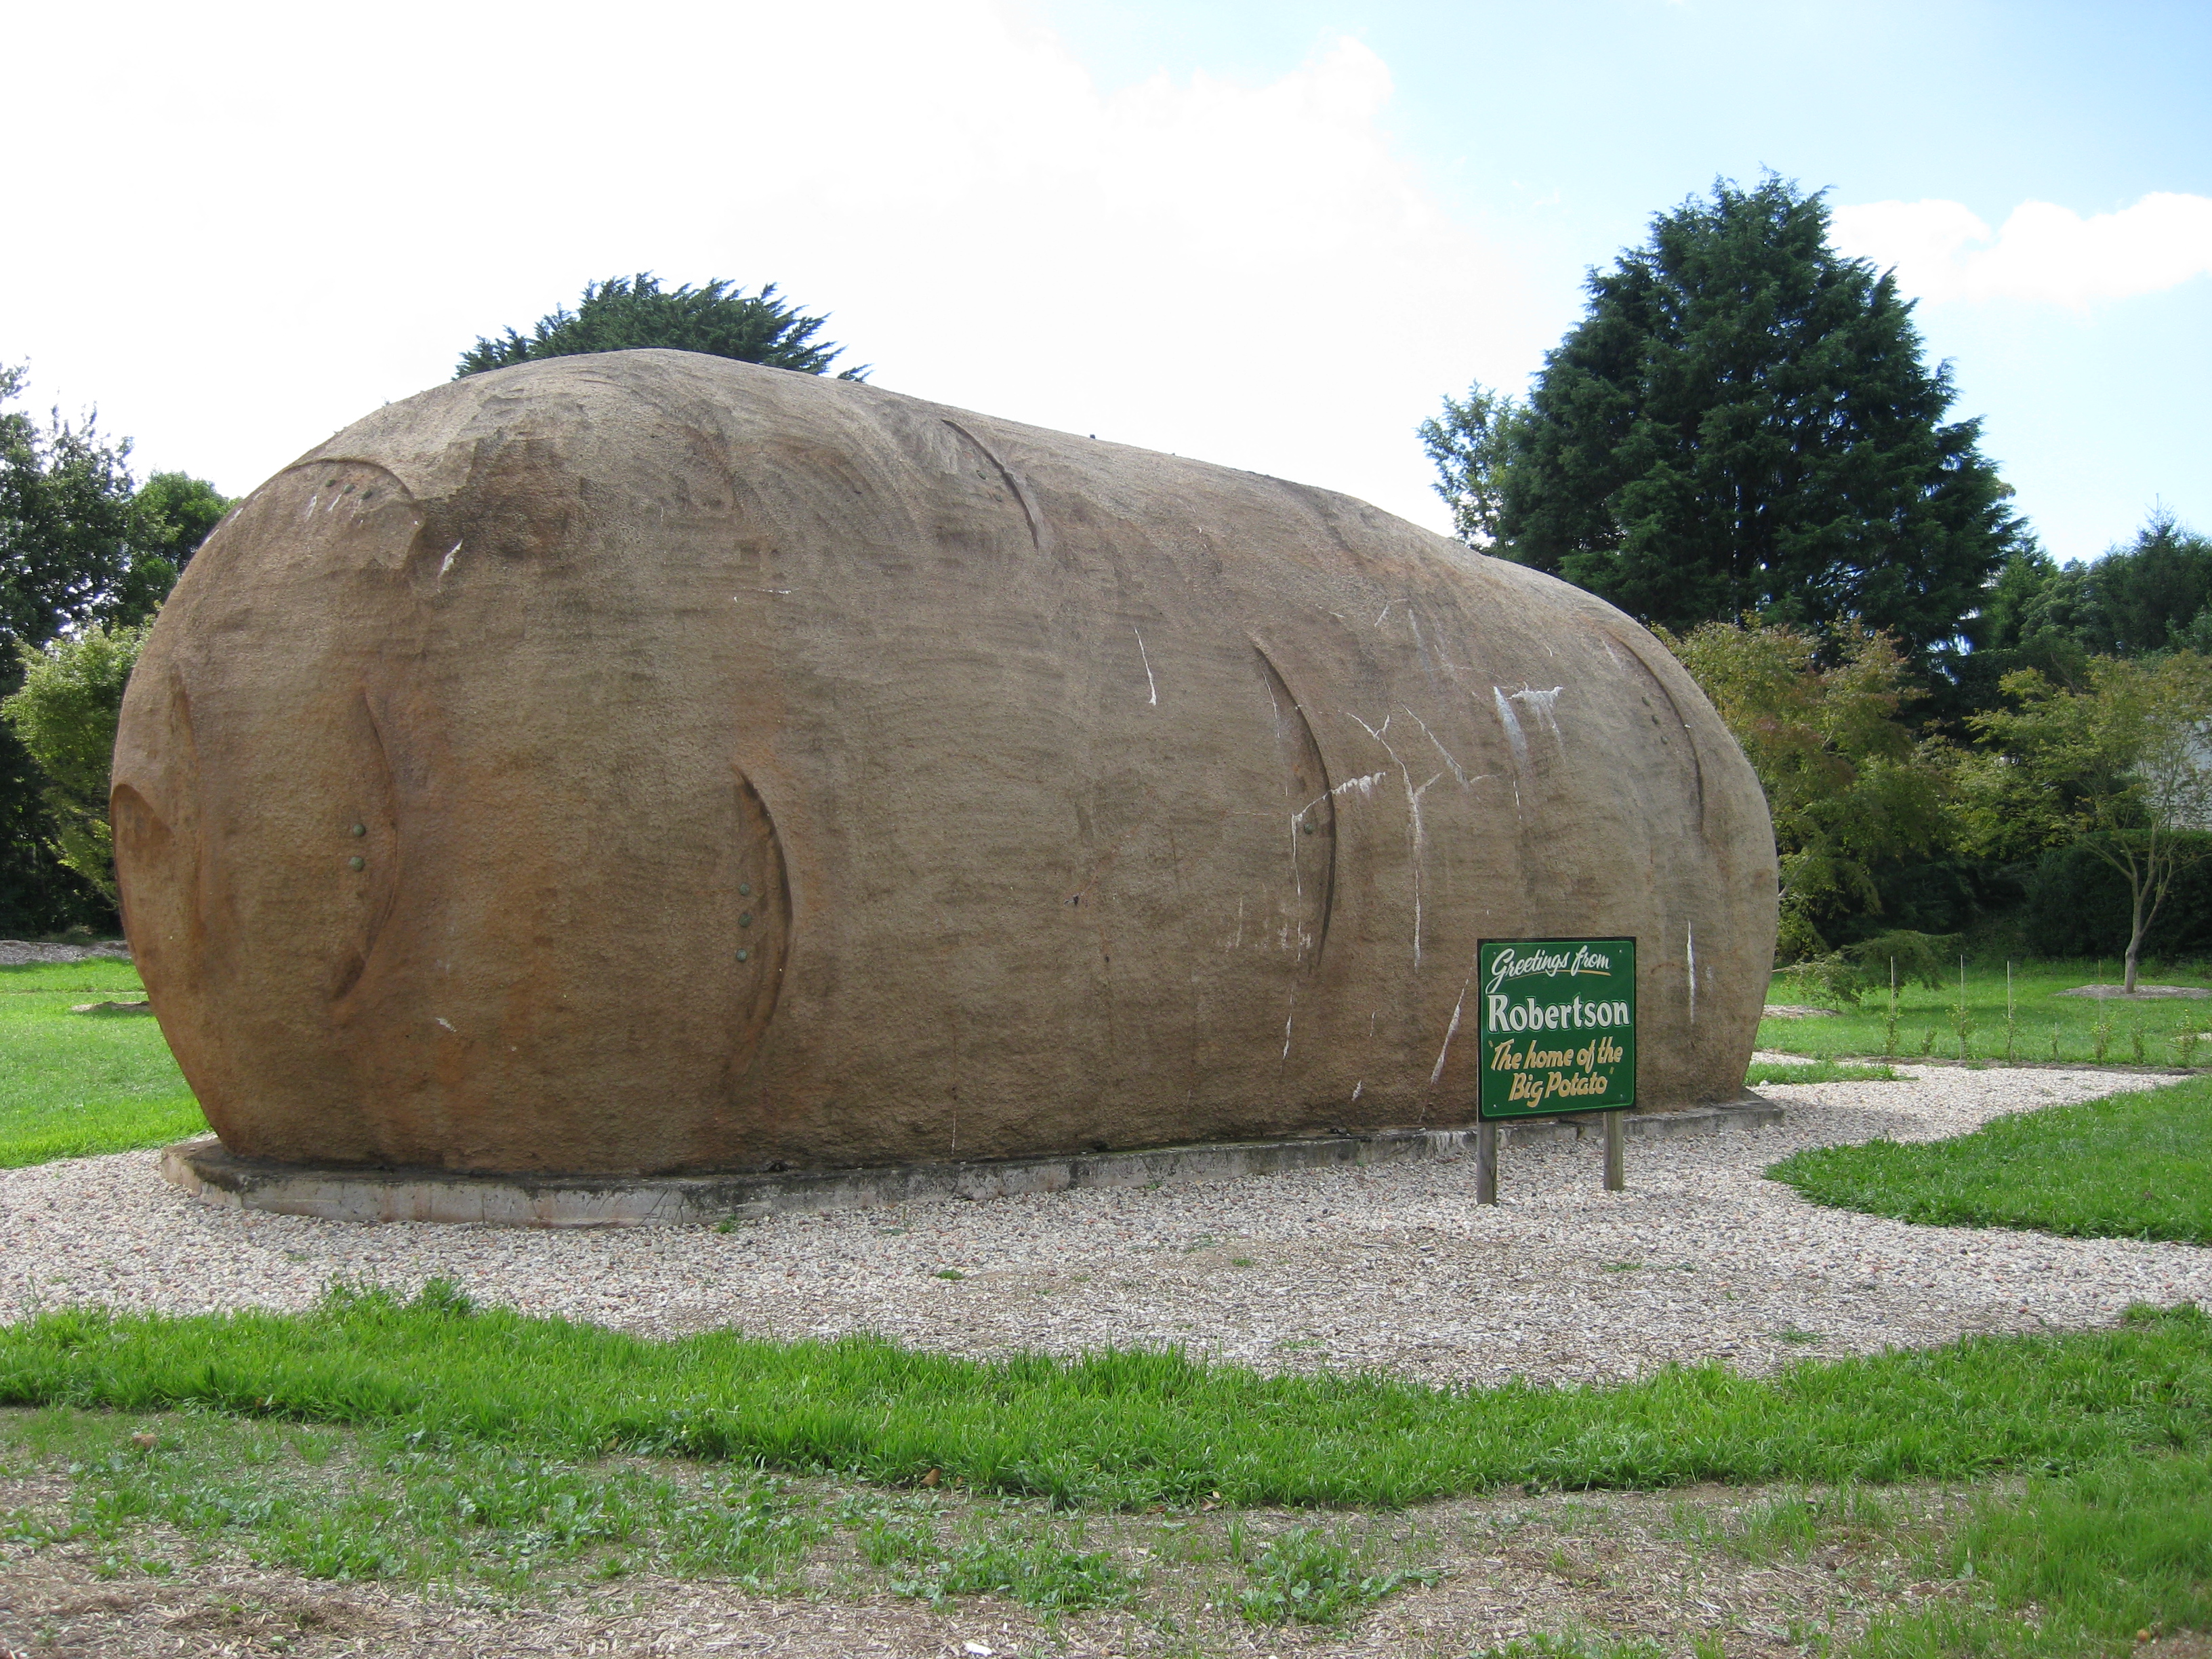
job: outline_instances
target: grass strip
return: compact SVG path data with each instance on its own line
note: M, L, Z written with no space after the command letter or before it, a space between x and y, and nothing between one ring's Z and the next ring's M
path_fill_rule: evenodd
M1976 1339L1943 1348L1799 1364L1769 1379L1745 1378L1719 1365L1672 1369L1632 1385L1442 1390L1387 1377L1331 1374L1269 1376L1165 1351L1106 1351L1067 1362L1036 1355L975 1361L906 1350L875 1338L785 1344L717 1332L656 1342L579 1323L472 1308L452 1287L434 1283L410 1303L380 1291L336 1293L315 1311L172 1316L58 1310L0 1330L0 1403L148 1411L198 1406L248 1416L397 1429L437 1441L479 1441L578 1459L617 1451L723 1460L907 1486L936 1469L978 1490L1042 1496L1063 1506L1191 1503L1217 1492L1232 1505L1400 1505L1515 1483L1569 1488L1958 1478L2003 1470L2063 1471L2136 1449L2212 1449L2212 1321L2194 1307L2137 1314L2111 1332Z
M15 1132L0 1139L0 1168L19 1168L61 1160L165 1145L209 1133L208 1123L195 1098L186 1093L164 1099L112 1102L73 1112L48 1114L34 1123L15 1125Z
M1887 1065L1856 1065L1828 1060L1795 1062L1766 1062L1753 1064L1747 1073L1747 1086L1778 1084L1813 1084L1833 1082L1898 1081L1898 1073Z
M1835 1010L1829 1017L1764 1019L1759 1028L1759 1047L1820 1057L1889 1056L2169 1066L2212 1063L2212 999L2172 998L2103 1000L2060 994L2091 983L2112 983L2120 977L2118 959L2064 961L2014 960L2009 985L2004 959L1970 963L1964 997L1954 970L1936 988L1908 983L1900 987L1893 1024L1887 984L1869 990L1856 1006L1838 1002L1815 985L1778 973L1767 994L1770 1004L1826 1006ZM2143 980L2212 990L2212 972L2201 964L2146 968Z
M2143 1637L2212 1628L2212 1457L2198 1451L2161 1457L2117 1460L2063 1476L2038 1478L2016 1498L1985 1498L1966 1524L1946 1534L1924 1565L1957 1585L1962 1594L1879 1615L1853 1651L1862 1659L1954 1659L1962 1655L2005 1656L2007 1659L2075 1659L2083 1654L2124 1654Z
M1804 1150L1770 1167L1769 1176L1794 1187L1813 1202L1926 1224L2014 1227L2078 1237L2111 1237L2212 1243L2212 1080L2193 1080L2168 1087L2000 1117L1969 1134L1938 1141L1901 1144L1885 1140Z
M154 1020L148 1017L73 1013L72 1006L89 1001L133 999L145 994L139 976L129 962L94 957L80 963L0 965L0 1169L160 1145L206 1133L208 1127Z

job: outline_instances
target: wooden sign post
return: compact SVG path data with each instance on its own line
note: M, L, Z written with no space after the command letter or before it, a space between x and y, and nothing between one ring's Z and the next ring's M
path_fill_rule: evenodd
M1478 1203L1497 1203L1497 1125L1499 1121L1594 1111L1604 1113L1605 1188L1625 1189L1623 1113L1636 1104L1636 941L1632 939L1483 941L1478 945L1481 1051L1478 1106L1476 1185Z

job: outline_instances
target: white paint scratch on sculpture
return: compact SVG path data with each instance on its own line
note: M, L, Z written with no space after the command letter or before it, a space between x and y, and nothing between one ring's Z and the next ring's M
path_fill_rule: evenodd
M438 579L441 581L453 565L463 543L458 540L444 556L438 571Z
M1693 1024L1697 1016L1697 974L1694 940L1694 921L1686 925L1686 963L1688 983L1688 1018Z
M1382 746L1398 768L1408 796L1409 832L1413 851L1413 963L1417 970L1422 963L1423 860L1425 849L1425 835L1421 816L1421 800L1428 787L1444 775L1438 772L1418 787L1412 783L1410 771L1386 738L1392 717L1387 716L1380 727L1372 726L1348 710L1343 711Z
M1546 690L1529 688L1524 684L1522 690L1511 695L1513 701L1522 702L1534 714L1539 723L1556 738L1560 736L1556 717L1556 706L1563 687L1557 686Z
M1133 626L1133 632L1136 636L1147 678L1150 703L1156 706L1158 702L1157 686L1149 661L1149 657L1140 632Z
M1415 647L1416 659L1425 672L1433 676L1437 665L1431 659L1425 641L1419 626L1418 615L1409 605L1408 620Z
M1415 721L1444 759L1455 779L1464 788L1478 779L1470 777L1436 737L1426 723L1415 713L1408 708L1401 711Z
M1528 754L1525 736L1508 696L1500 687L1493 686L1497 713L1504 728L1516 772L1528 764Z
M1467 988L1472 979L1472 969L1467 981L1463 981L1462 988L1454 1009L1437 1060L1432 1071L1429 1086L1433 1089L1441 1079L1452 1042L1460 1027Z
M434 1023L450 1032L455 1032L455 1029L444 1017L435 1017Z
M1355 1084L1355 1088L1351 1097L1352 1102L1355 1103L1359 1099L1364 1090L1364 1079Z

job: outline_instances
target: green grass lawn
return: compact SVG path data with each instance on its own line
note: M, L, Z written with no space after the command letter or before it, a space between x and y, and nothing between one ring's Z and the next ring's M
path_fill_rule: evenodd
M1867 1493L1887 1483L1963 1482L1975 1496L1964 1519L1888 1537L1937 1591L1885 1598L1867 1636L1846 1648L1814 1632L1797 1645L1823 1659L2119 1659L2136 1635L2212 1625L2212 1320L2194 1309L2136 1312L2121 1328L1800 1364L1762 1380L1711 1364L1619 1386L1436 1389L1380 1376L1267 1376L1160 1352L965 1361L865 1338L782 1344L720 1331L662 1342L487 1309L435 1285L414 1302L343 1290L311 1314L167 1317L62 1309L0 1329L0 1465L64 1472L64 1504L0 1513L0 1542L95 1545L116 1571L170 1570L131 1553L150 1524L317 1577L483 1581L516 1593L574 1572L708 1577L802 1595L828 1549L876 1590L930 1598L994 1593L1047 1613L1141 1605L1182 1564L1205 1563L1197 1604L1251 1623L1334 1622L1433 1573L1394 1512L1474 1492L1574 1489L1754 1490L1759 1547L1829 1550L1882 1507ZM1812 1149L1772 1171L1818 1201L1936 1224L2011 1225L2212 1243L2212 1078L2146 1093L2021 1115L1947 1143ZM70 1014L72 1003L143 994L126 963L0 969L0 1166L157 1144L205 1128L150 1018ZM2110 1064L2193 1059L2176 1036L2212 1024L2212 1002L2115 1006L2048 994L2094 976L2079 963L2015 970L2014 1053ZM1880 1078L1888 1068L1833 1063L1885 1050L1887 995L1832 1019L1766 1022L1761 1044L1816 1057L1753 1073L1767 1083ZM1896 1048L1957 1055L1956 993L1904 996ZM1662 1659L1658 1645L1571 1630L1528 1638L1517 1659ZM1968 975L1968 1056L2002 1055L2002 964ZM1814 1001L1781 979L1772 1000Z
M2212 1079L2194 1079L2158 1089L2001 1117L1967 1135L1925 1143L1876 1142L1807 1149L1774 1165L1768 1172L1815 1202L1927 1224L2016 1227L2072 1236L2139 1237L2212 1245Z
M1877 1659L2066 1659L2124 1652L2136 1630L2166 1632L2212 1619L2212 1319L2192 1309L2136 1313L2114 1331L1974 1339L1938 1350L1799 1364L1767 1380L1700 1366L1625 1385L1438 1389L1372 1376L1273 1376L1154 1352L964 1361L866 1339L776 1344L719 1332L660 1342L471 1306L435 1284L413 1302L343 1292L305 1316L137 1316L62 1310L0 1329L0 1405L42 1408L0 1419L0 1467L66 1472L67 1503L0 1514L0 1537L18 1545L93 1545L114 1572L175 1571L147 1523L318 1577L484 1581L510 1592L645 1570L805 1595L805 1563L829 1547L864 1567L860 1588L931 1599L994 1593L1047 1613L1126 1606L1180 1563L1211 1561L1207 1603L1249 1623L1337 1622L1409 1584L1431 1582L1420 1530L1384 1519L1405 1504L1481 1490L1684 1488L1684 1518L1724 1549L1757 1559L1808 1554L1872 1531L1915 1557L1913 1596L1856 1591L1883 1610L1855 1647L1793 1637L1805 1652ZM1965 1514L1915 1531L1870 1484L1973 1481ZM1571 1630L1532 1638L1523 1659L1661 1659L1663 1649ZM1763 1488L1768 1495L1711 1521L1712 1482ZM1262 1505L1329 1507L1335 1516L1300 1522Z
M1818 1058L1930 1055L1937 1059L2156 1066L2212 1065L2212 999L2166 999L2135 1003L2055 995L2058 992L2093 982L2117 983L2121 976L2118 961L2061 963L2014 961L2011 1030L2008 1030L2006 963L1969 960L1966 980L1964 1054L1960 1028L1960 986L1954 975L1942 990L1901 985L1893 1035L1890 1026L1888 988L1869 993L1856 1009L1837 1003L1783 972L1775 975L1766 999L1770 1004L1837 1007L1834 1016L1763 1020L1759 1030L1759 1048ZM2145 971L2142 981L2212 989L2212 967L2196 963Z
M1990 1338L1940 1349L1796 1364L1775 1379L1747 1378L1714 1364L1617 1387L1439 1389L1379 1376L1267 1376L1163 1352L1106 1352L1067 1363L1036 1356L975 1361L903 1349L877 1339L778 1343L720 1331L659 1341L494 1309L480 1310L435 1284L410 1304L379 1294L341 1295L310 1315L133 1316L64 1310L0 1329L0 1403L145 1411L193 1407L304 1422L392 1428L421 1439L467 1440L569 1459L622 1449L910 1485L934 1468L980 1489L1087 1508L1182 1504L1397 1506L1516 1482L1553 1488L1672 1486L1701 1481L1888 1481L2075 1468L2130 1450L2212 1448L2212 1319L2194 1310L2141 1316L2118 1330L2057 1336Z
M18 1167L66 1158L154 1146L207 1132L207 1126L152 1018L144 1014L72 1014L71 1006L94 1001L143 999L143 983L129 962L94 959L76 963L0 966L0 1168Z

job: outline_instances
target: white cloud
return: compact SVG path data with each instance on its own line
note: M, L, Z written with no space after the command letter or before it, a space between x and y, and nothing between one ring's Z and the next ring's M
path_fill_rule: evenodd
M2212 199L2189 194L2155 191L2119 211L2087 217L2050 203L2029 201L2016 208L1996 233L1963 204L1947 200L1892 201L1839 207L1833 211L1833 241L1840 251L1895 270L1905 291L1931 301L2005 298L2048 302L2075 307L2164 290L2212 271Z
M988 0L823 0L801 13L758 0L678 0L642 27L611 26L601 8L558 3L521 10L408 0L380 9L374 28L332 8L36 8L16 38L18 125L71 135L67 166L20 178L0 278L0 362L31 355L40 392L100 404L110 429L138 434L145 458L243 489L375 404L444 378L469 340L574 300L586 279L649 267L672 280L772 280L817 309L883 386L990 412L1283 474L1442 524L1411 427L1471 377L1517 382L1545 345L1544 314L1503 258L1440 209L1382 130L1390 75L1367 47L1341 40L1267 85L1161 78L1109 94L1024 9Z

